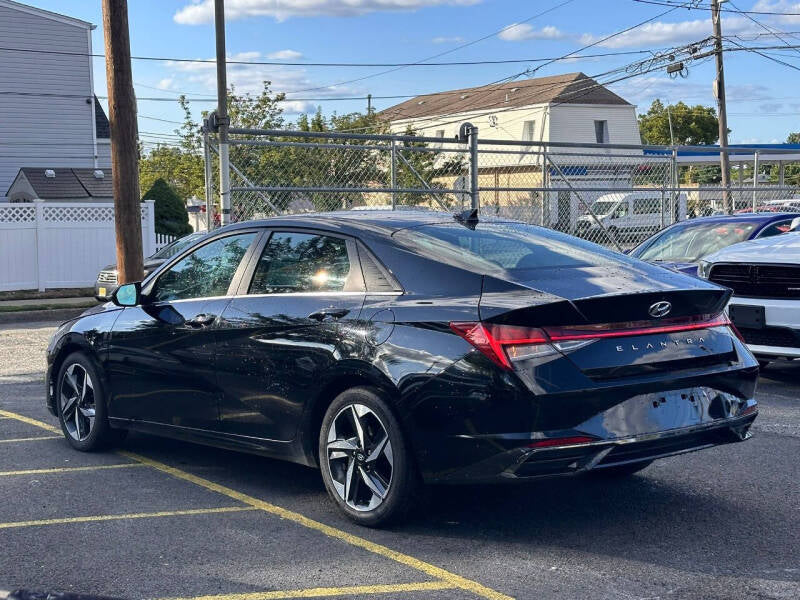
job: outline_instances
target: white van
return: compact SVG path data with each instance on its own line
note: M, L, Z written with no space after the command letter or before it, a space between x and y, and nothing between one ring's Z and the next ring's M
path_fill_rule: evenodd
M582 237L597 241L603 241L606 237L597 222L599 221L603 229L618 241L631 242L639 242L666 226L677 220L685 220L687 213L687 195L682 192L678 195L674 210L675 214L671 216L671 195L655 189L623 193L616 193L601 195L591 206L591 211L595 214L596 220L589 214L579 216L577 223L577 234Z

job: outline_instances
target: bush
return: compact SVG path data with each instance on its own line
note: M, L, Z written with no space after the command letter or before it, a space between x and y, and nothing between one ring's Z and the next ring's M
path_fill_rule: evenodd
M158 178L142 198L146 200L154 200L155 226L155 232L180 237L193 231L189 223L185 203L164 179Z

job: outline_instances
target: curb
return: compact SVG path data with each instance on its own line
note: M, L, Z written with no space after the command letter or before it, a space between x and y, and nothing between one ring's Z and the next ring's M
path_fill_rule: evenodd
M56 321L63 322L81 315L88 307L71 307L67 308L23 311L0 312L0 324L7 323L16 323L35 322Z

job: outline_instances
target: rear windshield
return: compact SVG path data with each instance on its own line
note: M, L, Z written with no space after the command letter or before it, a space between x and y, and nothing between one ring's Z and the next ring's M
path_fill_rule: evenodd
M646 261L685 262L697 262L703 257L735 243L749 239L757 225L751 222L741 222L737 223L701 223L672 228L667 230L649 246L643 251L633 253L639 258Z
M615 263L626 262L628 258L591 243L547 229L519 223L490 223L482 222L473 230L456 223L433 224L400 230L392 236L396 242L418 253L461 268L488 273L495 273L500 269L513 272L517 270L551 268L566 268L600 266Z

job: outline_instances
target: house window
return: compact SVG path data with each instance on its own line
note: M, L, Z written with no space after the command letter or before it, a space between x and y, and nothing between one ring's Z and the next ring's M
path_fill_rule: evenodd
M608 123L607 120L595 120L594 123L595 127L596 143L600 144L603 143L609 143Z
M522 137L523 141L535 141L535 134L536 120L530 120L528 121L524 121L523 126L523 132Z

